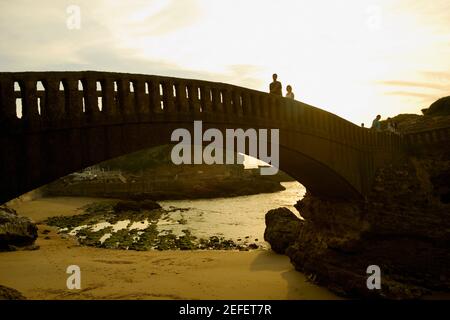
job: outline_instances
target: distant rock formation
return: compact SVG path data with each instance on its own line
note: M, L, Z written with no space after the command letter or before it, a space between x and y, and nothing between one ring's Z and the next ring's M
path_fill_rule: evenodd
M431 105L428 109L424 109L423 108L422 113L427 116L450 116L450 96L448 96L439 99Z
M413 114L401 114L394 117L391 120L397 123L399 132L405 134L423 131L450 127L450 96L439 99L428 108L422 110L423 115ZM387 120L381 122L382 129L386 129L387 125Z
M20 216L12 209L4 205L0 206L0 251L12 251L20 249L30 250L38 248L33 244L38 236L37 232L38 228L29 218Z
M157 201L161 200L192 199L207 198L230 197L276 192L285 190L277 176L261 176L258 172L222 165L195 165L182 167L173 165L147 170L137 174L123 173L114 175L110 172L106 178L100 176L89 179L76 179L73 174L60 179L40 189L44 196L80 196L113 198L138 200L149 199Z
M285 190L280 181L294 181L291 177L281 172L273 176L262 176L259 169L245 169L243 165L188 165L178 166L172 163L170 159L171 146L161 146L121 157L105 162L81 172L64 177L40 189L44 195L53 196L84 196L131 199L137 200L148 199L156 200L177 199L190 199L228 197L277 192Z

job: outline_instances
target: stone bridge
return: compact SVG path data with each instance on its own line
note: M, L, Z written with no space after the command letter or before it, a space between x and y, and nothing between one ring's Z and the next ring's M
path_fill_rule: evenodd
M82 72L44 72L0 73L0 184L0 204L68 174L112 158L162 144L169 144L172 131L178 128L184 128L193 131L193 120L202 120L204 129L217 128L222 131L228 128L279 129L280 169L299 181L314 195L338 198L355 198L364 197L370 189L376 169L400 156L403 145L401 137L361 128L333 114L300 102L249 89L222 83L146 75L86 71Z

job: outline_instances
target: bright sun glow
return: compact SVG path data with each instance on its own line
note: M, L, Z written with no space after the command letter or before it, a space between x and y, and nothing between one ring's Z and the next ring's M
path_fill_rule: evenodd
M82 15L82 27L76 31L66 31L64 21L67 16L64 5L56 7L48 0L42 3L25 5L23 1L0 5L1 29L8 41L0 43L0 69L7 71L30 69L36 70L89 69L183 76L230 83L266 91L272 75L276 71L284 86L291 84L297 99L332 112L355 123L369 123L377 113L385 117L407 112L416 113L437 99L448 94L450 85L450 4L448 0L427 1L409 0L349 0L342 2L327 0L308 1L304 0L211 0L97 1L79 1ZM30 30L38 30L42 36L39 53L29 48L38 40L28 41ZM37 16L31 16L23 12L35 12Z

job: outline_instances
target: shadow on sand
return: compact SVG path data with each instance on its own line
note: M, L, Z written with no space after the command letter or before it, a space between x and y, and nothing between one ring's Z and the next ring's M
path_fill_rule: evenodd
M317 299L321 300L340 299L340 298L325 288L316 285L310 282L304 274L295 270L294 266L290 262L288 257L283 255L278 254L270 250L266 250L260 252L253 261L250 267L250 271L269 272L279 273L280 277L286 281L287 287L287 294L285 298L286 300L295 299L302 299L313 300Z

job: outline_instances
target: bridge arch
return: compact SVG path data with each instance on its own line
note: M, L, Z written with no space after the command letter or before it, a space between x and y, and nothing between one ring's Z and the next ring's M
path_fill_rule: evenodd
M329 197L352 198L364 196L370 188L376 168L395 159L403 148L400 137L363 129L333 114L300 102L228 84L189 79L133 74L85 71L81 72L42 72L0 73L1 187L0 202L4 202L70 173L101 162L146 148L169 143L172 131L179 128L193 129L194 120L202 120L204 128L231 129L279 129L280 170L284 171L306 186L312 193ZM16 98L22 98L22 118L16 116ZM37 81L44 83L44 90L37 90ZM20 84L21 91L13 90L16 82ZM103 103L99 109L99 97Z

